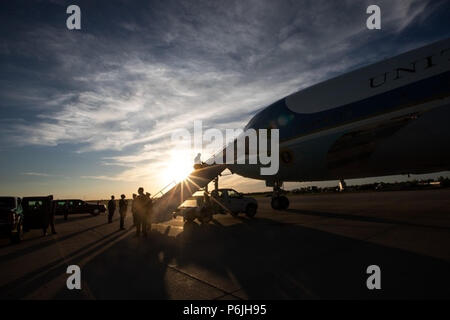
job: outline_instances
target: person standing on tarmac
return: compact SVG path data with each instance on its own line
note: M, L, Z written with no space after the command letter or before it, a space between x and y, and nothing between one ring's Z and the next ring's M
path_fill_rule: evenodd
M146 222L146 229L149 231L151 231L152 215L153 200L151 198L151 194L147 192L146 195L148 199L147 202L146 218L145 216Z
M54 223L55 205L52 204L52 201L47 207L46 213L48 220L51 229L51 233L53 234L57 234L56 230L55 229ZM47 231L48 225L44 224L46 223L44 221L43 235L45 236L47 235ZM53 199L52 197L51 199Z
M127 200L125 200L125 195L123 194L122 193L121 198L119 201L119 205L120 223L120 230L124 230L124 221L126 216L128 204Z
M137 219L136 216L136 211L135 207L136 199L137 195L133 193L132 197L133 199L131 209L132 214L133 218L133 226L136 226L137 222L136 224Z
M136 236L140 236L141 232L141 230L145 238L147 235L147 216L149 197L144 194L144 190L141 186L138 190L138 195L135 200L135 204L136 218Z
M49 214L49 223L51 230L52 234L57 234L56 229L55 231L54 220L54 209L52 208ZM44 231L44 235L48 234L47 233L47 227Z
M114 195L112 195L111 198L108 203L108 223L112 223L113 216L115 212L116 208L116 204Z

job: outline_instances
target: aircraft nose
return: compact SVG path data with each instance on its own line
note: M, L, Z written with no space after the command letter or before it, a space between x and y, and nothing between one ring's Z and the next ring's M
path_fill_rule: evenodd
M250 121L245 128L246 130L251 128L256 130L261 129L280 129L280 131L286 128L292 123L295 118L294 113L287 108L284 99L283 99L267 107L254 116Z

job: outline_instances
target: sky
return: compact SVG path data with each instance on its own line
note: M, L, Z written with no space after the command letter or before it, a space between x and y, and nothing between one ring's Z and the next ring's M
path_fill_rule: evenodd
M189 168L198 150L175 150L170 138L173 132L181 128L192 130L194 120L201 120L204 128L233 129L242 128L258 110L287 95L300 89L379 60L446 38L450 36L450 3L444 0L334 1L243 0L173 1L53 1L2 1L0 13L1 38L0 47L0 195L53 195L57 198L74 197L86 199L102 199L123 193L129 196L140 186L154 194L175 177L174 168ZM221 186L231 186L242 192L266 190L263 182L232 175L222 178ZM366 7L376 3L381 9L381 30L368 30L366 26ZM81 8L81 30L68 30L66 26L66 8L73 3ZM289 187L302 186L291 183Z

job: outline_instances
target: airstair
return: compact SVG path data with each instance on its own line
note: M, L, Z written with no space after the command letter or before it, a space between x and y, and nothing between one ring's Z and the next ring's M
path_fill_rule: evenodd
M222 164L215 164L195 170L184 180L178 183L170 183L154 196L154 200L152 222L162 222L170 220L172 218L172 214L177 207L196 192L206 186L226 169L226 166ZM174 186L169 189L172 184ZM168 192L163 191L168 189ZM162 196L158 197L159 193Z

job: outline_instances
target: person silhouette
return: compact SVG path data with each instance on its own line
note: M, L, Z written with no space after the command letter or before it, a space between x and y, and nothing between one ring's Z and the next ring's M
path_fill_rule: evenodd
M114 195L112 195L111 198L108 203L108 223L112 223L113 216L115 212L116 208L116 204Z
M120 226L120 230L124 230L124 222L126 215L128 204L127 200L125 199L126 197L123 193L119 202Z
M149 204L151 200L150 198L150 194L146 195L145 193L144 195L144 188L140 187L138 190L138 195L135 200L135 206L134 206L136 213L136 235L139 236L142 230L142 232L145 238L147 235L147 215L150 204Z
M196 157L194 159L194 166L193 166L195 170L198 169L202 168L203 164L203 162L201 160L201 153L198 153Z
M201 153L198 153L194 160L195 165L196 164L200 164L202 163L201 160Z

